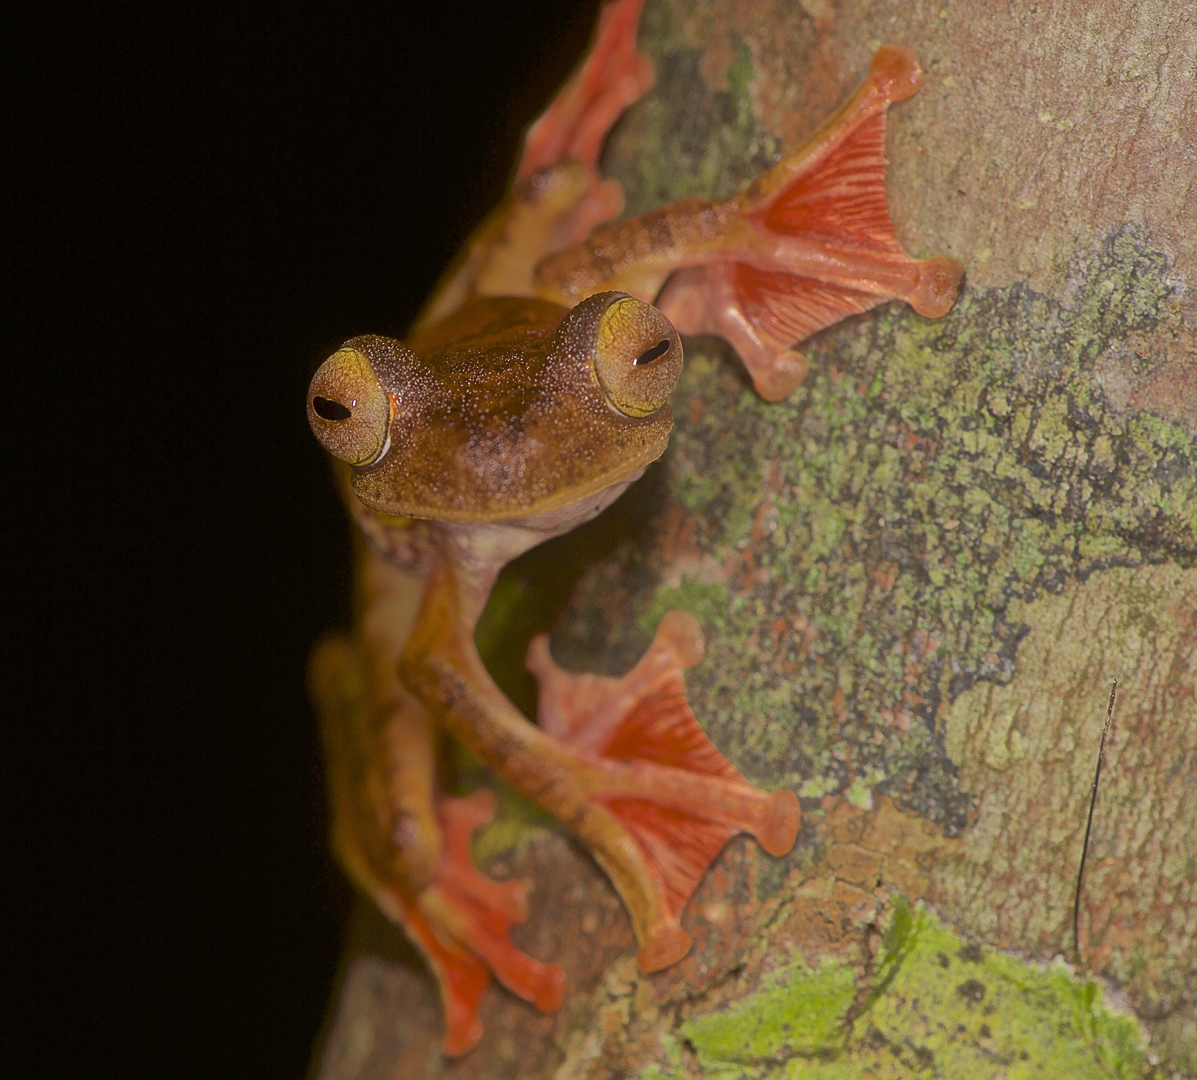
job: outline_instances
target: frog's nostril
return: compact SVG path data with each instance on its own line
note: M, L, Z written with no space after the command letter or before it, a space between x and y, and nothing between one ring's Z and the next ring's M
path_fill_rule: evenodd
M661 341L655 346L639 355L633 362L633 366L639 366L649 364L663 355L670 348L670 341L667 339Z
M334 422L349 419L352 415L351 410L339 402L319 396L313 396L312 403L313 411L322 419Z

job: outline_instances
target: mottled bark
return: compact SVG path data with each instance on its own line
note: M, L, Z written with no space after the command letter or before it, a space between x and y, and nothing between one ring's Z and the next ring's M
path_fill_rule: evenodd
M753 395L731 354L714 341L690 342L670 452L603 521L520 560L501 580L478 635L496 675L522 706L531 704L519 661L530 633L549 622L557 658L574 669L626 670L669 607L693 611L709 633L708 658L687 677L695 712L715 742L755 783L799 791L807 819L795 852L780 861L734 841L700 887L685 920L696 947L682 964L652 977L636 973L632 932L613 892L585 855L510 792L477 853L496 875L527 876L535 886L521 948L566 967L572 988L562 1012L546 1018L496 988L484 1004L485 1040L461 1061L442 1061L433 985L376 913L360 910L319 1072L322 1077L752 1077L1197 1075L1197 697L1197 478L1197 15L1170 0L964 6L856 0L650 0L641 41L658 66L657 86L617 129L604 161L637 212L685 195L726 196L810 133L865 72L871 52L887 40L912 47L928 73L922 92L890 113L891 210L908 251L958 257L968 269L967 291L949 317L929 322L897 304L843 323L810 342L811 377L788 402L770 406ZM1106 699L1116 677L1120 696L1096 810L1081 912L1079 964L1071 954L1073 889Z

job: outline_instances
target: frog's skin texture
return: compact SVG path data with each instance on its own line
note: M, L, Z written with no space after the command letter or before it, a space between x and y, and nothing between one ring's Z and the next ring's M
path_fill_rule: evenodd
M474 648L473 630L501 567L526 550L599 514L664 451L673 422L667 402L682 368L681 333L720 333L736 346L763 398L781 399L803 380L807 364L792 346L818 329L889 299L904 299L926 316L943 314L955 299L963 269L949 258L914 261L898 247L885 202L885 109L915 92L922 74L910 52L889 45L877 52L864 85L812 140L729 201L690 200L604 227L622 208L622 190L596 173L597 152L616 117L651 85L651 67L634 46L641 0L617 0L603 10L591 54L528 136L512 193L481 227L436 290L405 344L371 335L350 340L321 366L309 388L308 419L335 458L346 503L359 529L355 623L350 636L327 639L313 656L309 681L324 731L337 853L352 878L423 952L440 983L446 1018L445 1053L464 1054L482 1035L475 1008L492 975L546 1012L563 1001L563 973L516 950L506 933L527 914L523 889L484 878L469 862L469 837L493 812L490 792L446 798L438 779L438 751L445 733L564 823L588 848L616 886L631 916L645 972L673 965L691 946L678 917L712 859L735 833L749 832L773 855L790 850L800 822L792 792L765 793L749 784L706 738L686 703L682 671L700 660L704 645L697 621L677 611L665 616L645 657L621 680L568 673L555 666L543 637L533 642L527 664L540 683L539 726L530 725L494 684Z

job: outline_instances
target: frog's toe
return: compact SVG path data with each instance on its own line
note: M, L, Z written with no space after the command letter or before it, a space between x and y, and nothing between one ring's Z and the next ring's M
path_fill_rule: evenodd
M943 316L953 305L963 284L964 268L960 262L947 256L935 256L918 263L918 281L907 300L920 315L935 318Z
M625 197L623 186L617 179L595 180L578 202L559 222L554 240L554 250L561 250L580 242L590 235L596 227L619 216L624 207Z
M662 970L681 960L689 951L692 941L690 935L674 923L661 927L650 940L645 943L637 956L640 969L648 973Z
M781 790L770 794L767 799L765 813L757 834L758 841L767 853L774 856L781 856L788 853L796 839L801 817L800 808L797 797L791 790Z

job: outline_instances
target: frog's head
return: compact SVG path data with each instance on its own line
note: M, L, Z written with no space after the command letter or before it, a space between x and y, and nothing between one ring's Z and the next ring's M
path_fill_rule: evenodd
M655 308L622 293L593 295L570 310L536 299L478 298L407 345L372 335L350 339L318 369L308 389L308 419L316 436L330 453L353 466L352 488L365 505L385 514L474 523L528 516L561 509L627 479L663 453L673 421L667 402L682 370L682 346L673 325Z

